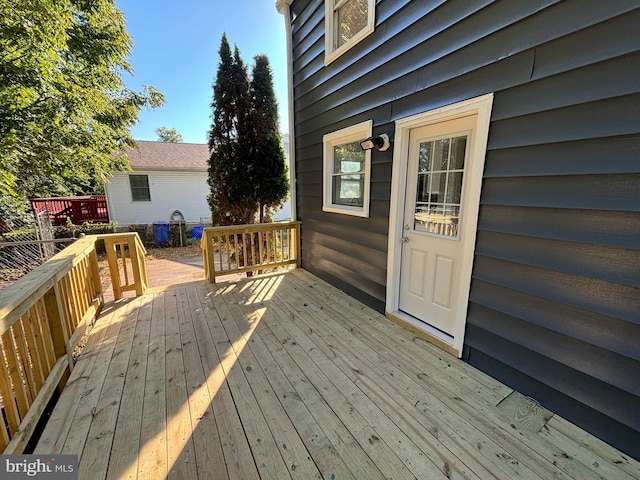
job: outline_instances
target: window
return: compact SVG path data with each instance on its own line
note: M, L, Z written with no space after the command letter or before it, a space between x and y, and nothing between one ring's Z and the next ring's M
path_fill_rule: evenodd
M325 64L328 64L374 31L374 20L375 0L325 0Z
M416 231L451 237L458 238L458 224L461 206L461 197L467 141L466 135L421 142L419 146L414 228Z
M372 121L367 121L323 136L324 152L323 197L323 211L366 217L369 215L369 191L371 150L363 151L360 146L360 142L371 135Z
M131 195L132 201L150 201L150 193L148 177L147 175L129 175L129 179L131 191Z

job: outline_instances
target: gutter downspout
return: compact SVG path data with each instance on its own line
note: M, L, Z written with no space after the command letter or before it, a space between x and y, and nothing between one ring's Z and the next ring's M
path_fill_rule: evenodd
M290 211L290 220L294 221L297 220L296 172L295 151L294 101L293 86L293 62L292 39L291 17L290 6L293 0L278 0L276 3L276 8L280 14L284 14L286 33L287 55L288 110L289 136L289 166L291 210Z

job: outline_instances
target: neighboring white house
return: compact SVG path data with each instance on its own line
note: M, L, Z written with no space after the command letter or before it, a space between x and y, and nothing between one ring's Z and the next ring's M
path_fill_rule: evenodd
M207 161L209 157L208 145L204 144L161 142L151 141L136 141L137 148L127 150L131 171L123 173L115 173L105 187L110 218L120 224L148 224L158 221L184 220L189 223L200 223L201 218L210 218L209 206L205 197L210 193L207 181ZM176 211L182 215L174 215Z
M207 144L180 143L151 141L136 141L136 149L126 149L132 171L121 173L115 173L105 187L105 191L110 218L120 224L150 224L157 221L172 221L183 220L188 223L199 223L203 220L208 221L211 216L206 198L209 193L209 187L207 183L209 150ZM274 215L274 221L285 221L290 219L290 204L288 199L283 208ZM288 160L288 135L283 135L283 144ZM181 215L173 215L177 211Z

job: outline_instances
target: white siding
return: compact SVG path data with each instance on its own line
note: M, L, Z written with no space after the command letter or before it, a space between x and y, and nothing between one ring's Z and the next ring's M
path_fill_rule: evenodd
M174 211L179 210L183 215L186 222L199 224L201 217L210 218L209 207L205 197L209 194L206 171L195 172L153 171L136 170L126 174L115 174L105 188L110 216L111 219L121 224L148 224L157 221L170 221ZM128 174L143 175L148 174L151 202L132 201Z

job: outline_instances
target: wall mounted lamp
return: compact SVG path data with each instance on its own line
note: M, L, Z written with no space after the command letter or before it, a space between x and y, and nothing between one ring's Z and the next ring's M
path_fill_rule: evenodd
M380 134L382 135L374 136L370 137L360 142L361 150L370 150L374 148L374 147L380 151L385 151L389 148L390 144L389 136L386 134Z

